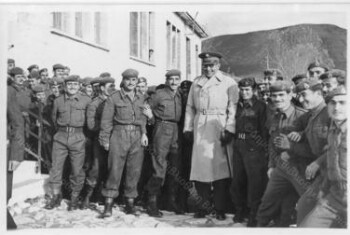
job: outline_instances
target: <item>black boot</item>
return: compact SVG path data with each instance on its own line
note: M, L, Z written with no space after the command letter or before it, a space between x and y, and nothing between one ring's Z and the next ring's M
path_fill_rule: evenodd
M219 210L214 211L216 212L216 219L219 220L225 220L226 218L226 216L224 212L225 211Z
M157 204L157 195L151 195L150 194L149 199L147 207L147 213L150 215L148 216L157 217L162 217L163 214L159 211Z
M257 224L256 215L250 214L248 220L247 227L257 227Z
M50 210L56 207L59 207L61 203L62 198L61 195L62 194L54 194L53 196L44 207L44 209Z
M113 203L114 199L109 197L106 197L105 202L104 212L102 213L101 217L103 218L107 217L111 217L112 215L112 211Z
M81 209L86 209L90 208L90 199L93 193L94 189L94 188L89 185L86 187L88 187L87 190L86 195L80 208Z
M235 216L233 217L233 221L236 223L240 223L244 222L244 209L242 208L237 208Z
M177 214L184 214L184 210L176 203L176 199L175 195L170 195L168 202L168 207L169 211L172 211L176 213Z
M72 194L70 204L69 202L68 211L70 211L77 210L79 206L79 199L78 195L80 194Z
M195 212L193 217L196 218L205 218L207 214L207 212L205 210L201 209L200 209Z
M126 202L125 213L128 214L133 214L135 215L137 211L134 205L134 198L126 198Z

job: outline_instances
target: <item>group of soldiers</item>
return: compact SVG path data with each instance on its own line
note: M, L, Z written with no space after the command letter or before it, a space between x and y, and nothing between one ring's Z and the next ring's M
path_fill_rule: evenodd
M112 216L112 209L117 197L122 193L125 214L139 214L136 204L140 203L151 217L162 217L161 208L180 214L191 211L189 202L191 198L195 208L194 218L203 218L212 213L217 220L226 220L226 212L234 212L233 222L241 223L248 219L247 227L265 227L270 226L287 227L295 223L300 227L346 227L347 210L346 167L346 71L335 69L330 70L324 65L317 62L310 64L305 74L298 75L288 81L277 68L264 71L264 79L258 83L254 77L245 77L237 81L220 71L221 54L214 52L204 52L198 55L202 60L202 75L191 81L181 79L181 71L174 69L166 71L164 84L148 88L147 80L134 69L127 69L121 74L122 82L117 90L114 78L106 72L95 78L81 78L77 75L70 75L68 67L58 64L53 66L53 77L49 79L47 69L40 69L35 64L28 68L28 80L23 69L16 67L13 60L8 59L8 103L9 175L23 158L23 142L29 142L22 131L23 123L28 122L34 133L41 126L41 138L48 138L41 146L41 153L48 159L50 196L44 208L49 210L60 206L62 198L63 176L67 156L70 164L69 180L70 196L69 211L92 208L90 201L94 192L102 193L104 206L101 218ZM15 106L19 110L20 118L9 114ZM28 118L28 112L33 114L35 118ZM37 117L42 117L44 122L38 122Z

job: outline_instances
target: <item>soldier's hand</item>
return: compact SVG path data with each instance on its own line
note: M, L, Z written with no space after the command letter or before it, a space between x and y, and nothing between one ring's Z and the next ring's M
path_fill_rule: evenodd
M289 150L290 148L290 142L288 138L285 134L280 134L280 135L274 138L273 142L276 148L278 148L282 150Z
M281 159L286 162L288 161L290 157L286 152L282 152L281 155Z
M222 145L226 145L227 144L231 141L233 140L234 136L234 134L226 130L223 132L222 133L220 140Z
M312 163L308 165L305 171L305 175L307 180L310 180L314 178L316 174L320 167L318 163L314 162L312 162Z
M270 167L267 172L268 178L270 178L274 169L273 167Z
M152 111L149 105L147 104L146 103L142 109L142 113L149 119L150 119L154 116L153 115Z
M109 151L109 143L104 143L103 146L103 148L107 151Z
M298 142L300 141L301 137L300 133L296 132L292 132L287 135L287 136L291 141Z
M12 160L10 161L9 162L8 171L15 171L17 169L21 162L13 160Z
M190 142L193 142L194 136L193 137L193 132L189 131L185 131L183 135L184 135L184 139Z
M141 141L141 145L144 147L148 146L148 138L146 134L142 134Z

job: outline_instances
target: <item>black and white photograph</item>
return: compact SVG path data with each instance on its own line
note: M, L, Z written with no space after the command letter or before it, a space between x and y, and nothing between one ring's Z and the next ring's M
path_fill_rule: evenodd
M279 2L259 1L188 2L66 1L9 2L0 1L0 21L2 32L0 39L2 131L1 148L2 183L1 230L5 232L28 233L93 233L97 229L107 229L108 233L115 234L125 230L129 233L151 229L141 233L180 232L176 228L186 229L186 233L219 233L209 229L221 229L225 233L260 233L289 232L348 233L347 192L347 118L349 109L347 105L347 32L350 14L350 2L283 1Z

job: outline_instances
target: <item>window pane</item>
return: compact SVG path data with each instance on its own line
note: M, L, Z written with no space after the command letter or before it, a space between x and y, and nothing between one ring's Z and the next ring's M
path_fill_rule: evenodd
M181 51L181 34L179 30L177 30L177 32L176 37L177 35L176 44L177 50L176 55L177 53L176 60L176 64L175 64L177 69L180 69L180 65Z
M141 29L140 38L140 58L148 61L148 23L147 24L148 18L148 13L144 12L141 12L141 26L140 31Z
M167 32L166 36L167 44L167 68L170 69L171 67L171 47L172 49L171 44L171 25L168 21L167 23L167 28L166 32Z
M62 29L62 13L60 12L53 12L53 27L57 29Z
M154 14L153 12L149 12L149 61L152 63L154 63L154 57L155 35L155 19Z
M172 33L171 37L172 37L171 41L172 47L171 54L172 52L171 64L171 68L175 68L176 62L177 50L176 45L177 45L176 41L177 39L176 30L175 26L172 26Z
M195 54L194 58L197 58L195 59L196 61L196 76L199 76L199 71L200 73L199 68L199 57L198 59L199 51L199 47L197 44L195 47Z
M100 12L96 12L95 15L94 25L95 43L100 44L101 44L101 16Z
M84 36L82 34L82 12L76 12L75 15L75 35L79 37L80 37Z
M190 79L191 75L191 46L190 39L188 38L186 38L186 79Z
M138 55L138 12L130 12L130 55L133 56L137 57Z

